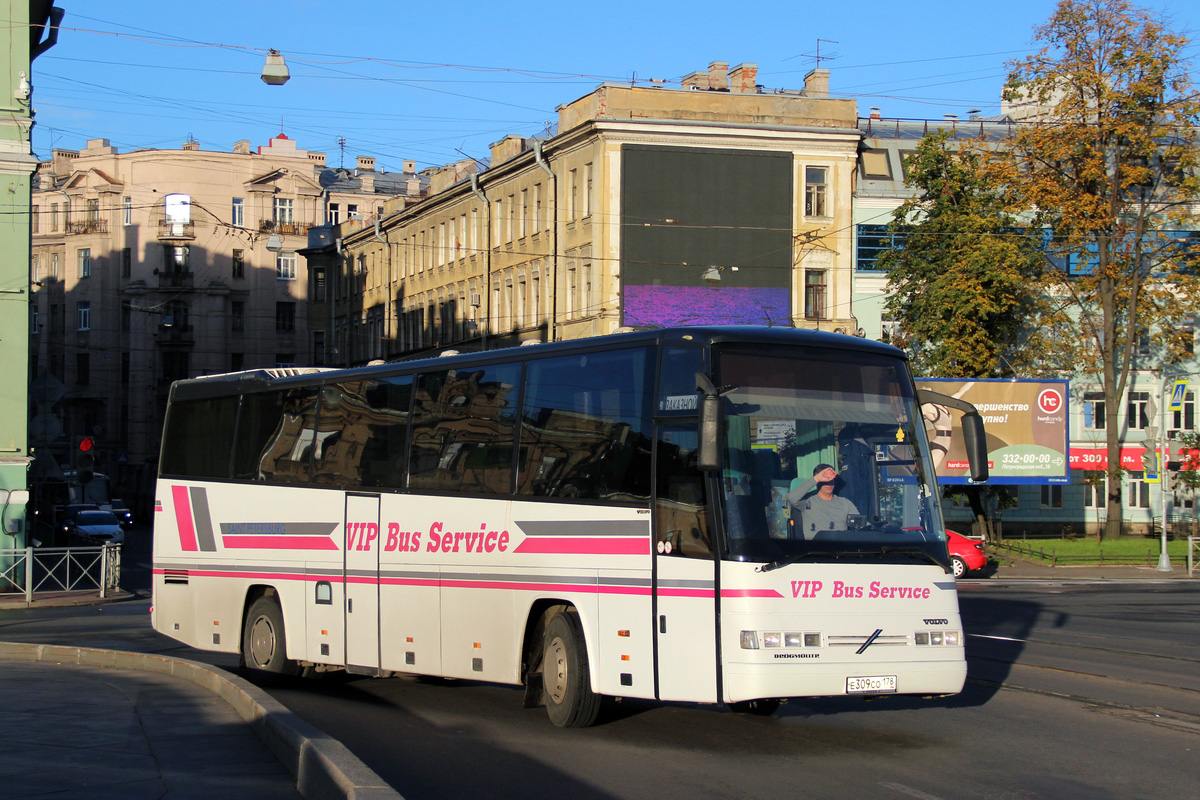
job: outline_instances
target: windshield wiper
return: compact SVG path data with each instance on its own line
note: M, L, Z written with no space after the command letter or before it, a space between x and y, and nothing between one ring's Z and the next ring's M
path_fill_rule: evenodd
M894 554L907 556L919 561L925 561L945 569L947 565L931 554L919 548L883 546L875 549L811 551L779 558L757 568L757 572L768 572L812 557L823 556L838 558L853 556L890 555Z

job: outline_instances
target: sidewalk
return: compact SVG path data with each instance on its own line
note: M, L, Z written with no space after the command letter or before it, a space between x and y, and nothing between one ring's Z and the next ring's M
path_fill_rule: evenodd
M265 692L236 676L202 663L156 655L99 649L0 642L0 703L10 735L0 757L5 799L86 796L90 800L156 798L210 800L214 797L294 798L402 800L401 796L341 744L298 717ZM39 595L33 605L74 605L84 601L76 591L52 598ZM90 592L92 602L100 601L97 592ZM26 607L23 594L18 607Z

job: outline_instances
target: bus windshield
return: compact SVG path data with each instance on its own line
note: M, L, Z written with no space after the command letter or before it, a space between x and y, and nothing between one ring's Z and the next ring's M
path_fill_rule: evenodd
M917 561L947 565L948 559L929 447L905 361L888 355L855 351L728 346L716 352L717 379L724 392L724 459L721 477L728 558L758 561L777 566L796 561L862 560Z

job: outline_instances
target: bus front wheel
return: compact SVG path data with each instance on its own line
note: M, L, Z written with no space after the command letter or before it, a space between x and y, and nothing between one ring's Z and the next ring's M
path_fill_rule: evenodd
M298 676L301 671L300 665L286 656L286 640L282 612L275 597L263 596L254 601L246 616L243 634L242 659L245 666L254 671L287 676Z
M592 691L585 643L578 615L574 610L566 610L552 617L546 629L542 662L545 702L549 718L557 727L587 727L594 723L599 713L601 697Z

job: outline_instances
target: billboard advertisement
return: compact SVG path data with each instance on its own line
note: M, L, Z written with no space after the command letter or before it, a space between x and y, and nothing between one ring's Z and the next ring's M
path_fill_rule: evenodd
M1068 418L1068 380L985 380L917 379L917 386L964 400L975 405L985 422L990 475L989 483L1008 484L1032 484L1069 483L1070 457ZM922 409L937 468L938 482L944 484L966 484L970 482L966 454L962 439L961 412L939 405L925 405Z
M794 162L789 152L630 145L622 146L621 268L622 325L659 327L695 324L788 325L791 318L792 233Z

